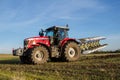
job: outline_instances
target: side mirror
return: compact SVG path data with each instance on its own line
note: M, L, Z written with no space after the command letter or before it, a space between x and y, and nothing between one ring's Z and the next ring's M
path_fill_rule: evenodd
M39 31L39 36L44 36L44 32L42 28L40 32Z

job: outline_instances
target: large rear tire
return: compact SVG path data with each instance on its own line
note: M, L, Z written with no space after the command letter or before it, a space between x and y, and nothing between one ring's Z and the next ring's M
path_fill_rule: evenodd
M62 55L62 60L65 61L74 61L79 60L80 56L80 48L79 48L77 43L73 42L68 42L64 47Z
M48 61L49 53L47 49L45 48L47 47L41 46L33 48L32 52L31 53L31 60L33 64L39 64L44 63Z

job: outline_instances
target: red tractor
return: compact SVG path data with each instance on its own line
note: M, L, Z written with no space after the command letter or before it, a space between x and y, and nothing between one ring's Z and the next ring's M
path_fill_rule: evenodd
M19 56L22 63L37 64L45 63L46 62L50 60L54 60L69 61L74 61L79 60L80 56L81 53L86 54L86 53L90 53L105 47L108 44L103 44L102 46L99 42L100 40L105 39L104 37L100 37L84 38L80 39L70 38L68 37L68 33L69 29L68 26L62 27L58 26L55 26L51 27L45 30L41 30L39 33L39 36L35 37L28 38L24 40L24 48L20 48L16 49L13 50L13 55L15 56Z

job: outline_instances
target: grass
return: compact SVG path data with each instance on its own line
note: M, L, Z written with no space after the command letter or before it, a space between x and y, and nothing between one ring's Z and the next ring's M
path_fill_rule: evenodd
M19 57L14 56L10 54L0 54L0 64L17 64L21 61L19 61Z
M0 80L120 80L120 54L113 54L107 53L109 54L96 54L82 55L79 61L73 62L49 62L44 64L38 65L34 65L20 64L19 57L15 57L11 55L3 54L0 55Z

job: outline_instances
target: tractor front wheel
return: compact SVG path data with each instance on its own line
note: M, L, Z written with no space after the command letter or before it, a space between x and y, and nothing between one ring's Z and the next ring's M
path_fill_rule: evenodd
M44 63L48 61L49 53L47 49L45 48L47 47L41 46L33 48L31 55L31 60L33 64L39 64Z

